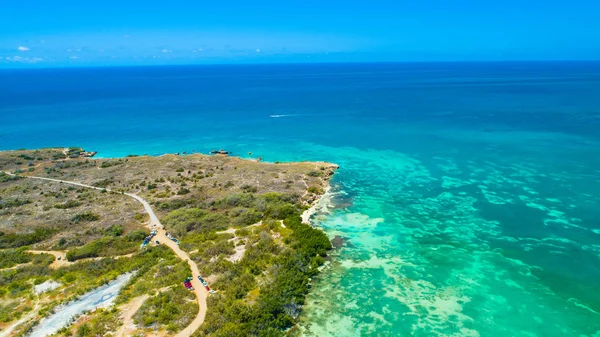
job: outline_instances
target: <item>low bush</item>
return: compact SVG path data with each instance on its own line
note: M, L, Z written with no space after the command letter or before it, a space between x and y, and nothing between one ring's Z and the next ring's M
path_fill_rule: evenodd
M19 264L31 262L32 260L32 255L24 252L24 249L7 249L9 250L0 251L0 269L12 267Z
M110 225L105 231L105 232L107 235L116 237L117 236L121 236L124 232L124 227L121 225Z
M139 242L143 241L146 236L148 235L145 231L141 230L135 230L130 232L125 236L125 239L130 242Z
M74 208L82 205L82 203L78 201L74 200L68 200L67 202L60 204L56 204L55 203L54 208L61 209L65 209Z
M322 189L317 186L311 186L306 190L310 193L315 194L322 194Z
M318 177L322 176L323 173L318 171L311 171L306 174L306 175L312 177Z
M114 160L110 161L103 161L100 167L103 168L107 168L123 164L123 162L119 160Z
M96 221L100 219L100 216L96 214L89 211L88 212L76 214L76 215L72 217L71 221L74 223L89 222Z
M107 179L100 180L93 183L92 182L92 186L101 188L105 188L114 183L114 180L111 178L105 178Z
M0 198L0 209L10 208L17 207L31 203L31 201L27 199L12 198L4 199Z

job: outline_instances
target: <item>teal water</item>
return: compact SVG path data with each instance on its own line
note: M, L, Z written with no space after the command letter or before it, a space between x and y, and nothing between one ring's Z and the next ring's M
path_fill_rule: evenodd
M0 149L80 145L104 157L189 151L207 152L221 147L244 157L262 157L267 161L322 160L338 163L341 167L333 181L333 207L313 220L332 237L338 235L349 239L314 282L299 328L306 336L600 336L600 94L600 63L457 63L445 64L288 65L38 70L0 71L0 116Z

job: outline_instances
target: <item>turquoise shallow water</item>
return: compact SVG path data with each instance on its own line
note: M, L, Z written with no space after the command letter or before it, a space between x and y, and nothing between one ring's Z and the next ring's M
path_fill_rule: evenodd
M188 151L207 152L221 147L243 156L262 157L268 161L327 160L341 165L333 181L333 208L318 215L314 221L331 236L347 237L349 245L339 250L314 283L299 328L307 336L600 336L600 100L600 63L516 63L494 64L470 63L460 64L303 65L136 68L17 71L0 72L0 85L6 95L0 96L0 149L78 145L95 150L103 157Z

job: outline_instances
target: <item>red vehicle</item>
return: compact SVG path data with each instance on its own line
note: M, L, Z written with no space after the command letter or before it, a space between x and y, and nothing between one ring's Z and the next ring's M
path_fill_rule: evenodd
M210 291L210 289L208 285L205 286L205 287L207 291Z
M188 290L194 290L194 289L190 281L186 281L185 280L184 285Z

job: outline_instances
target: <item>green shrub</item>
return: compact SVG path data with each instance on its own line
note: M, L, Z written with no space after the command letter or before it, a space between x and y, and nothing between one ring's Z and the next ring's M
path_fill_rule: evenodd
M185 195L190 193L190 190L185 188L182 188L177 191L177 195Z
M306 174L306 175L312 177L318 177L322 176L322 172L316 171L311 171Z
M251 193L256 193L258 190L259 189L255 186L253 186L246 184L240 187L244 192Z
M125 236L125 237L127 241L132 242L139 242L143 241L146 236L148 235L145 231L141 230L135 230L130 232Z
M306 190L310 193L317 194L322 194L322 190L319 187L315 186L311 186Z
M9 268L15 265L31 262L32 258L31 254L26 254L22 248L17 250L13 249L7 249L9 250L0 251L0 269Z
M103 168L107 168L123 164L124 163L120 160L112 160L110 161L104 161L102 162L100 167Z
M87 323L84 323L78 328L77 333L77 337L85 337L91 334L91 329Z
M239 227L243 227L251 225L259 222L261 218L262 214L257 210L252 208L248 209L239 207L229 211L229 218L231 219L231 223L235 226Z
M96 221L100 219L100 216L90 211L87 212L74 215L71 220L73 223L88 222Z
M177 199L175 200L171 200L163 202L156 202L155 205L157 208L163 211L180 209L190 205L194 204L194 200L184 199Z
M124 229L122 225L112 225L106 229L105 232L107 235L112 236L120 236L124 233Z
M24 154L20 154L18 157L22 158L26 160L33 160L34 158L28 155Z
M27 199L23 199L15 198L4 199L0 198L0 209L10 208L17 207L31 203L31 201Z
M56 204L55 203L54 208L61 209L65 209L74 208L82 205L82 203L78 201L74 200L68 200L67 202L60 204Z
M0 322L6 323L18 318L14 315L16 311L17 307L21 304L18 302L11 302L13 303L1 304L0 305Z
M113 178L108 178L92 183L92 186L102 188L107 188L109 185L114 183L114 182Z
M7 174L4 172L0 172L0 182L6 182L20 179L20 177L16 176L12 176Z

